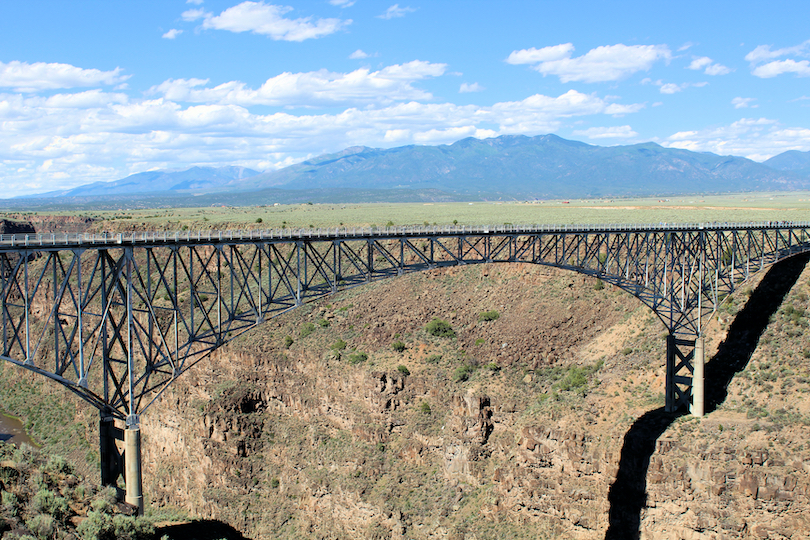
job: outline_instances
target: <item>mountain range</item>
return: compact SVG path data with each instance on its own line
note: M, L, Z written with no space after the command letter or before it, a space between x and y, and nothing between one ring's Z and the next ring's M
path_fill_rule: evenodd
M30 196L39 199L59 198L87 201L102 197L119 199L152 197L175 198L195 195L198 202L219 197L253 204L264 199L288 200L294 191L297 197L339 202L362 193L365 200L417 199L465 200L503 198L554 198L673 195L691 193L711 193L810 189L810 152L788 151L761 163L744 158L663 147L654 143L604 147L564 139L551 134L532 137L507 135L483 140L467 138L448 145L428 146L413 145L387 149L352 147L337 153L324 155L278 170L261 173L242 167L194 167L181 171L150 171L109 182L98 182L77 187Z

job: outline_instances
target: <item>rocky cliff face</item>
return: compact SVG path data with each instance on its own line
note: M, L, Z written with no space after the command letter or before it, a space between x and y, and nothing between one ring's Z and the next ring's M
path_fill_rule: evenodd
M145 443L145 490L152 504L181 506L200 517L222 519L254 538L603 538L612 519L623 511L608 495L629 448L628 431L643 430L646 414L663 406L664 328L625 292L594 289L593 283L578 276L518 265L471 268L420 274L355 289L279 317L235 341L179 379L143 419ZM803 399L810 388L805 330L809 271L805 271L772 320L746 368L730 382L727 399L706 418L673 417L641 438L652 450L640 483L647 496L642 512L635 516L642 538L801 538L810 527L810 446L810 400ZM745 294L727 304L710 328L709 359L722 342ZM449 321L457 335L453 339L432 336L424 329L433 316ZM497 321L479 320L480 312L498 310ZM390 347L395 340L406 344L403 353Z

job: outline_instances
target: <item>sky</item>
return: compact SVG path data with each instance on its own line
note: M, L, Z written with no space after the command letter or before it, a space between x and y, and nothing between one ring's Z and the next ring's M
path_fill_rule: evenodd
M810 151L810 3L801 1L616 1L402 0L398 3L369 0L246 1L232 0L25 0L0 0L0 176L4 198L123 178L147 170L236 165L266 172L352 146L377 147L450 144L463 138L548 134L604 146L654 142L663 146L764 160L787 150Z

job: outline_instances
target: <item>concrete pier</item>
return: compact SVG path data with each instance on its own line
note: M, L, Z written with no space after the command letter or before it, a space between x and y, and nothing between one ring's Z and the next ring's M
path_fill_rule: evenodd
M124 432L124 437L125 449L124 453L125 465L125 483L126 489L125 502L138 508L138 515L144 515L144 503L142 491L141 448L141 436L139 427L127 428Z

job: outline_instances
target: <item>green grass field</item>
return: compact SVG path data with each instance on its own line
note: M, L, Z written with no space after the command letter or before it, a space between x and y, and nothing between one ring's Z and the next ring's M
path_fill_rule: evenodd
M810 192L772 192L747 194L675 197L663 199L656 198L518 202L324 204L309 204L266 206L151 209L107 211L9 212L0 216L21 219L36 214L92 217L97 220L93 230L160 229L191 229L234 228L267 229L281 227L306 228L311 227L411 225L437 224L552 224L686 223L709 222L790 221L810 219Z

